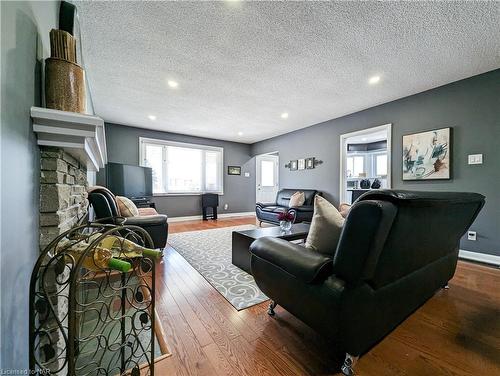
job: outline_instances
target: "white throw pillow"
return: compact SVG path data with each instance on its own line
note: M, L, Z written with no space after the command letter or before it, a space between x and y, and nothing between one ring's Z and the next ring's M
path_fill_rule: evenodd
M304 192L301 192L297 191L290 197L289 206L290 208L295 207L301 206L304 204L305 200L305 196Z
M309 232L306 240L305 247L320 253L332 256L336 250L344 222L344 219L336 207L321 196L316 195L314 201L314 210Z
M139 216L139 212L137 207L136 206L131 200L126 197L120 196L116 196L116 201L118 205L120 213L122 217L132 217Z

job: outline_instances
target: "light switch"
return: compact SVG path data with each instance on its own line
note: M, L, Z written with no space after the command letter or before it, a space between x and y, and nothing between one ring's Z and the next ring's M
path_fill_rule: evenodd
M474 154L472 155L468 155L468 163L469 165L476 164L482 164L483 162L483 155L481 154Z
M477 235L476 231L468 231L468 232L467 236L468 240L475 241L477 240Z
M250 177L250 173L249 172L245 172L244 175L246 177Z

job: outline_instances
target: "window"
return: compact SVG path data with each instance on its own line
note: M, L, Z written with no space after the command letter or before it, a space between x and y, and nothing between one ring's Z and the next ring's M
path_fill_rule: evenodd
M387 154L378 154L380 155L376 155L375 162L375 168L376 176L386 176L387 174Z
M274 163L276 162L266 160L262 160L261 163L261 185L264 187L273 187L275 186L274 177Z
M365 160L364 156L353 156L351 157L347 157L347 176L350 177L359 177L359 174L365 172L364 167L364 160Z
M139 142L140 148L140 165L153 168L153 194L200 194L204 192L223 193L223 148L175 142L159 140L140 138Z

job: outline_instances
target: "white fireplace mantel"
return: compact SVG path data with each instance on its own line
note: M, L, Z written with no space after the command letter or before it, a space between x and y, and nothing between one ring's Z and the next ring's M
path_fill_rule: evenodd
M36 107L31 107L31 117L33 120L33 130L37 136L37 144L43 146L51 146L61 148L80 161L86 167L88 171L97 171L107 163L107 157L104 124L103 120L96 116Z

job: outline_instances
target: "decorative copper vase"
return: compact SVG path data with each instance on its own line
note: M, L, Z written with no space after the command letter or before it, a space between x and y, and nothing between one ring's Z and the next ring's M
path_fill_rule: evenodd
M81 113L85 113L86 109L85 82L85 72L79 65L63 59L55 58L47 58L45 64L45 91L46 107L58 110Z

